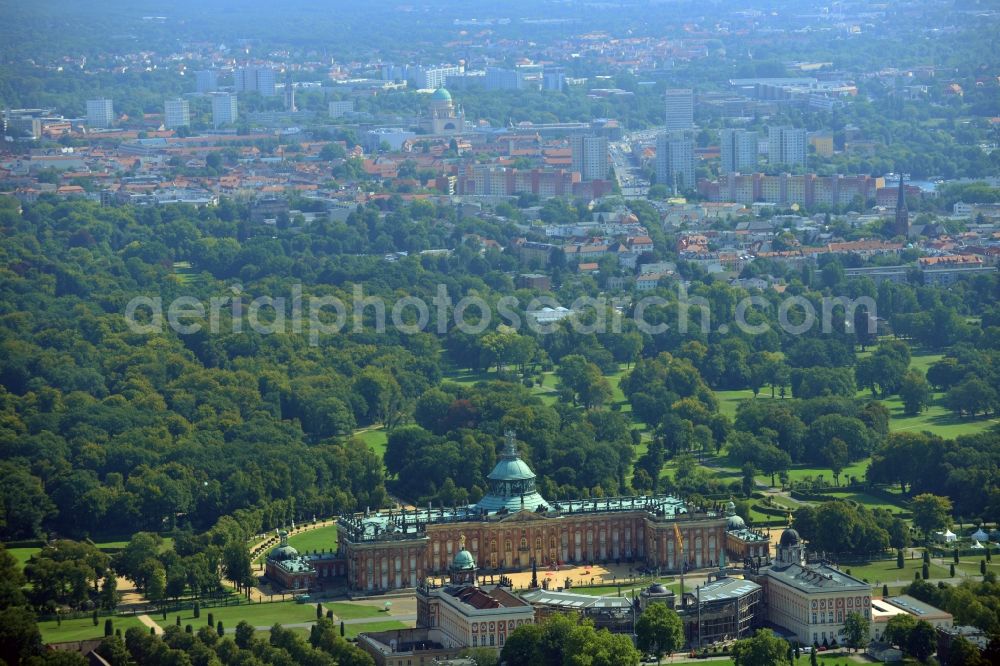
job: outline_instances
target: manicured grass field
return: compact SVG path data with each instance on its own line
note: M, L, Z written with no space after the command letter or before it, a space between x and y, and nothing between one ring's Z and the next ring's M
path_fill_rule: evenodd
M288 541L289 545L295 548L302 554L311 553L314 551L332 550L336 550L337 534L337 525L326 526L308 530L294 534L289 536Z
M922 566L922 558L904 559L904 569L897 569L895 558L889 560L885 560L867 564L843 564L838 566L845 571L850 568L852 576L862 579L867 579L873 586L888 582L900 581L907 583L912 582L914 578L914 572L920 571ZM949 578L949 571L947 566L943 567L932 563L929 567L930 580Z
M881 499L864 493L854 492L826 492L825 490L823 494L838 498L851 500L870 508L882 508L894 513L899 513L904 510L900 507L887 502Z
M236 606L220 606L201 609L200 618L194 618L192 609L186 609L179 612L168 612L165 622L161 614L156 614L149 616L162 626L174 623L176 616L180 614L182 626L190 623L196 628L207 624L208 613L212 614L214 623L222 621L227 629L232 630L243 619L253 626L270 626L276 623L287 624L310 622L316 619L316 604L299 604L293 601L253 604L244 604Z
M31 556L35 555L41 551L41 547L26 547L22 548L8 548L7 552L11 554L17 561L23 569L25 564Z
M381 458L384 457L387 444L387 434L383 427L367 429L356 432L354 436L363 442L375 453Z
M38 624L44 643L52 643L100 638L104 636L104 625L106 617L100 616L98 626L94 626L91 617L63 620L60 625L54 620L39 622ZM128 629L132 627L143 627L142 623L135 617L127 616L117 616L112 618L114 629L121 629L123 634Z
M324 610L331 610L341 619L373 618L390 617L392 616L381 611L376 607L356 603L338 602L331 603L324 603Z

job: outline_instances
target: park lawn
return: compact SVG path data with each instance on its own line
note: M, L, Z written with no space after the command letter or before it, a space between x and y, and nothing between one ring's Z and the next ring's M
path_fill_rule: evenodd
M355 432L354 436L363 442L380 458L384 457L387 445L387 434L383 427L365 429Z
M910 369L916 370L925 375L930 366L944 358L944 354L938 353L920 352L922 351L915 352L911 351L911 356Z
M54 620L43 621L38 623L42 636L43 642L50 643L84 640L104 637L104 623L108 616L99 616L98 626L94 626L91 617L63 620L60 625ZM145 626L135 617L131 616L112 616L114 629L121 629L123 634L128 628Z
M337 542L337 527L335 524L304 531L288 536L288 543L302 554L311 553L314 551L321 552L325 550L335 550Z
M972 418L964 418L956 416L942 405L944 393L937 392L932 394L931 405L921 413L915 416L909 416L904 413L902 401L898 396L892 396L882 401L891 413L890 428L891 432L910 431L920 432L927 431L947 439L951 439L961 435L976 434L985 430L998 421L987 417Z
M352 624L345 624L345 637L349 639L354 638L359 634L365 632L372 633L400 629L411 628L414 623L406 623L399 621L384 621L379 622Z
M391 617L391 613L387 614L380 610L380 608L363 604L344 602L323 603L324 610L332 610L336 616L340 619L376 618L383 617Z
M909 559L904 559L904 568L899 570L896 566L896 559L892 559L879 561L866 564L842 564L838 566L846 572L849 568L853 577L868 580L873 586L880 585L887 582L891 584L897 581L908 584L914 580L914 572L920 572L923 563L921 558ZM949 577L949 571L947 566L942 567L932 562L929 566L930 581Z
M887 502L884 500L865 493L857 492L826 492L825 490L824 494L836 498L854 501L867 507L872 509L877 508L882 508L894 513L902 513L904 509L894 504Z
M192 624L196 629L208 623L208 613L212 614L214 623L222 621L225 627L231 631L243 619L253 626L270 626L276 623L287 624L310 622L316 620L316 605L311 603L299 604L293 601L284 602L258 603L246 603L238 605L207 607L201 608L200 617L195 619L191 608L176 612L168 612L167 620L163 620L162 613L149 616L162 626L173 624L177 615L181 615L181 625Z
M791 467L787 473L790 481L800 481L808 476L814 479L820 476L832 483L835 481L832 473L829 468L812 467L802 463ZM842 484L846 484L850 476L856 476L860 481L864 478L871 459L864 460L852 463L842 470L840 478ZM770 475L757 475L755 480L770 485ZM835 486L829 490L836 491ZM778 481L777 473L774 480Z
M974 558L967 555L961 557L959 563L955 565L956 573L960 572L978 579L981 575L979 570L981 560L985 560L985 553L983 556ZM997 558L992 561L987 563L987 571L991 571L996 574L1000 574L1000 558ZM946 568L953 560L946 557L943 561Z
M15 548L7 548L7 552L11 554L16 560L22 569L30 557L37 554L41 551L41 547L19 547Z

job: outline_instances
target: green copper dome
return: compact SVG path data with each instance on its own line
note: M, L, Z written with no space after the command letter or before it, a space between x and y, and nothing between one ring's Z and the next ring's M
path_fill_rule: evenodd
M507 432L505 449L495 467L487 477L489 485L487 492L476 506L487 513L494 513L503 509L513 512L521 510L536 511L541 507L547 509L548 505L538 492L535 485L535 475L527 464L522 461L516 447L516 443L513 432Z
M299 558L299 553L295 548L287 545L283 545L272 550L269 555L269 559L277 561L284 561Z
M453 570L467 570L475 568L475 564L474 559L470 552L462 548L456 555L453 561L452 566Z
M453 100L448 90L442 87L436 90L431 96L432 101L445 101L449 102Z

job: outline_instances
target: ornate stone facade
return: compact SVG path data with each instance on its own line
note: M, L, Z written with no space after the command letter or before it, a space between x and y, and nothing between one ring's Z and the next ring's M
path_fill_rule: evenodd
M339 555L347 562L348 588L359 591L379 591L419 586L427 577L445 573L459 549L459 539L464 534L468 550L479 567L487 573L526 569L534 562L541 567L570 563L635 562L667 572L719 565L726 545L726 518L717 513L699 510L670 495L547 502L536 492L533 473L520 459L511 433L505 450L490 477L490 492L475 506L376 513L341 517L338 532ZM683 544L683 557L678 542L678 533Z

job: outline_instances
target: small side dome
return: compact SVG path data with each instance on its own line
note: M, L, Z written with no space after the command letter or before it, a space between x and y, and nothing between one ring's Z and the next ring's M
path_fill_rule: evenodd
M726 505L725 510L727 516L735 515L736 511L736 506L733 501L729 501Z
M668 592L664 585L659 583L655 583L650 585L647 591L650 595L661 594L665 594Z
M467 570L475 568L474 558L469 551L463 549L458 552L453 560L452 567L455 570Z
M802 542L799 534L795 529L789 528L783 531L780 537L780 545L783 547L788 547L798 545Z
M745 522L740 516L733 514L728 517L727 522L727 529L732 531L741 530L746 528Z
M286 545L284 546L280 546L272 550L268 558L277 561L285 561L298 558L300 553L293 547Z

